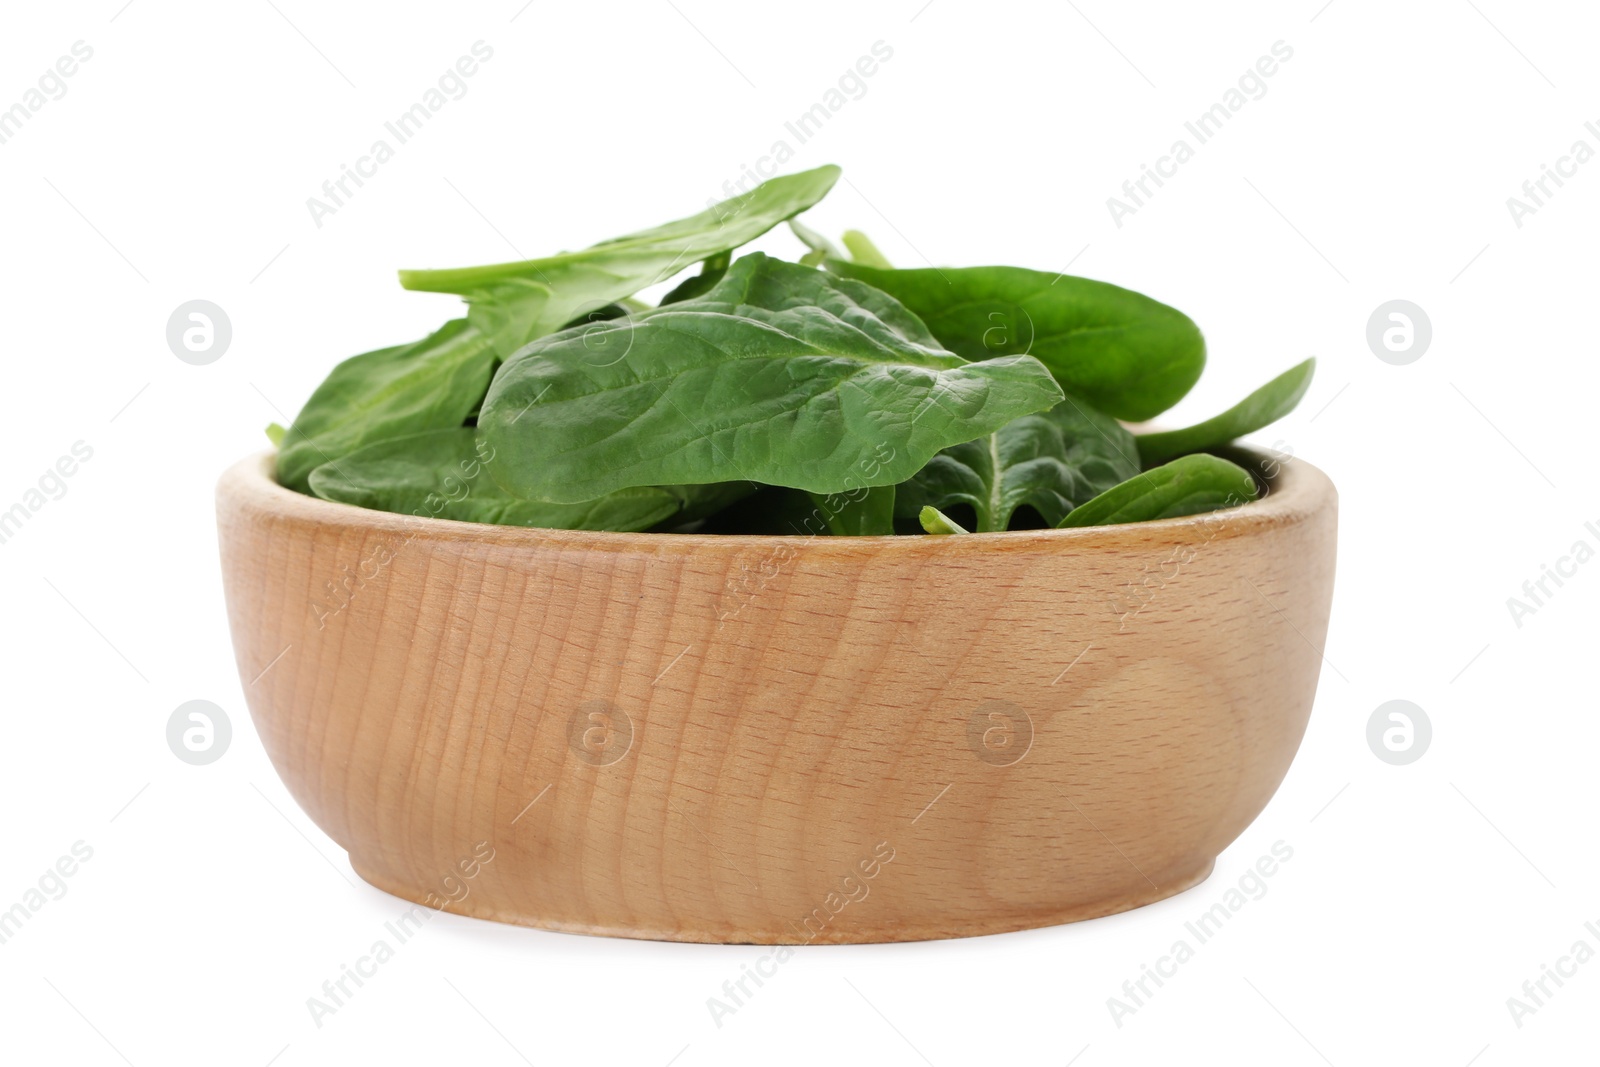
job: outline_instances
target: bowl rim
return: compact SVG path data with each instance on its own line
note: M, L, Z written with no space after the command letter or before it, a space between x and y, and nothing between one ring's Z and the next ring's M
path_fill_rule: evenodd
M1271 454L1250 446L1234 445L1225 452L1255 461L1253 473L1267 484L1267 491L1251 503L1184 517L1087 527L1005 531L946 536L875 535L846 537L821 534L725 534L570 530L481 523L377 510L302 494L281 485L275 478L276 448L254 453L234 463L221 475L216 488L218 504L227 503L316 526L403 534L406 538L515 547L562 547L597 550L679 547L704 549L709 547L791 549L823 543L834 549L864 548L876 555L885 551L982 553L1052 541L1084 549L1129 541L1180 540L1197 531L1205 531L1207 538L1246 536L1296 523L1336 504L1337 492L1325 473L1303 460ZM1262 461L1276 464L1276 475L1264 477Z

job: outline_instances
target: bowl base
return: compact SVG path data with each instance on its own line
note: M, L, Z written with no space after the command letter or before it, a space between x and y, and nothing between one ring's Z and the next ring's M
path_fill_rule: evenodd
M354 872L372 886L395 897L457 915L563 933L689 943L768 945L863 944L926 941L995 934L1067 924L1128 911L1181 894L1207 880L1215 867L1214 857L1188 874L1138 892L1019 914L1003 914L980 920L970 918L916 921L829 928L810 938L796 936L794 924L775 920L770 928L755 929L746 924L686 925L670 928L555 920L534 913L500 907L473 894L439 908L437 892L415 888L366 867L352 855L350 859Z

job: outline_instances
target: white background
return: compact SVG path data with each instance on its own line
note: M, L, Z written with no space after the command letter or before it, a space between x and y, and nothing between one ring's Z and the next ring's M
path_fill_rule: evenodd
M1517 625L1505 603L1600 522L1593 456L1598 160L1516 226L1505 202L1600 120L1596 13L1585 5L1453 0L1131 5L948 0L787 5L724 2L368 4L101 0L9 6L0 44L0 107L10 106L80 39L94 55L0 152L0 287L6 307L0 511L19 501L77 440L94 455L0 552L7 730L0 745L0 910L18 902L78 840L94 855L0 952L0 1059L94 1064L573 1063L1072 1063L1482 1064L1594 1062L1600 961L1587 964L1518 1028L1505 1002L1600 922L1595 799L1598 560ZM1012 263L1112 280L1182 307L1207 331L1212 364L1168 424L1205 417L1310 354L1319 373L1298 413L1259 436L1327 470L1341 491L1339 576L1321 686L1304 746L1279 794L1197 889L1132 913L1053 929L943 943L806 949L719 1029L705 1001L766 950L585 939L441 915L320 1029L305 1003L407 906L363 883L281 787L251 727L225 624L211 490L224 465L264 446L263 425L287 419L339 357L423 335L458 307L453 298L402 292L393 271L544 255L694 212L782 137L797 149L788 171L835 161L847 178L807 220L827 233L864 228L899 265ZM495 54L425 129L319 229L305 205L479 39ZM1294 55L1196 157L1119 228L1105 204L1280 39ZM1280 839L1294 855L1220 934L1119 1028L1106 1005ZM214 700L232 717L233 745L216 764L188 767L166 748L167 716L189 699ZM209 367L180 363L164 341L168 314L195 297L221 304L234 326L231 348ZM1435 737L1419 762L1390 767L1367 749L1366 722L1379 703L1399 697L1425 708ZM1389 366L1366 345L1368 315L1396 297L1426 309L1434 341L1418 362ZM811 107L878 40L894 54L814 139L798 147L782 125ZM791 256L799 247L780 231L757 246Z

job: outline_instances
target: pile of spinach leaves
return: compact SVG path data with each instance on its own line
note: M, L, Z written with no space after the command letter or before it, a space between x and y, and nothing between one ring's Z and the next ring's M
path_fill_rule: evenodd
M836 534L957 533L1134 522L1233 507L1258 495L1253 475L1214 452L1290 412L1310 384L1312 360L1296 366L1217 417L1184 429L1136 435L1124 427L1168 410L1194 386L1206 361L1202 334L1187 315L1145 296L1102 282L1008 266L895 270L863 234L845 233L842 252L794 219L829 192L840 170L829 166L771 180L691 217L544 259L462 269L400 272L407 289L458 294L468 311L421 340L357 355L336 366L287 430L272 426L280 484L300 492L369 508L449 519L562 529ZM807 249L796 263L735 250L786 220ZM654 307L636 294L699 265Z

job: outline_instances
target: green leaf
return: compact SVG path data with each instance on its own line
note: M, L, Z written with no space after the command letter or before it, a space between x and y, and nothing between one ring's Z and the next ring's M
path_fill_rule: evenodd
M828 269L882 289L918 315L947 348L973 361L1008 354L1031 353L1048 367L1066 392L1117 418L1139 421L1154 417L1180 400L1198 379L1205 362L1205 344L1198 328L1186 315L1148 297L1104 282L1005 266L901 270L885 270L829 258Z
M826 237L806 226L797 219L790 219L788 225L793 234L805 244L809 251L798 260L802 265L813 267L820 265L830 256L839 257L840 251Z
M614 303L589 311L561 327L566 329L624 317L632 313L633 309L621 303Z
M1136 474L1139 469L1132 435L1113 419L1070 397L1049 411L1017 418L984 438L946 448L899 488L895 511L900 518L915 518L927 505L943 511L962 504L974 508L977 532L1006 531L1017 508L1026 505L1035 509L1049 526L1054 526L1075 507Z
M918 516L919 522L926 533L938 535L955 534L964 534L970 532L933 506L923 506Z
M302 492L308 491L308 477L315 467L341 458L369 443L430 430L460 427L479 405L487 390L496 358L488 340L464 319L456 319L418 342L361 354L341 362L311 396L289 428L278 455L277 476L281 485Z
M588 312L667 279L689 265L739 247L818 202L831 189L841 172L833 165L768 180L750 191L689 217L592 246L587 250L520 262L445 270L400 271L401 284L408 289L459 294L469 303L468 318L491 338L502 359L528 342L552 332Z
M1310 384L1315 368L1315 359L1308 359L1275 378L1226 411L1208 420L1183 429L1138 435L1136 439L1141 462L1147 467L1158 465L1183 454L1206 451L1223 446L1237 438L1261 429L1291 412L1302 399Z
M854 263L883 270L893 270L892 265L869 238L862 232L855 230L846 230L842 236L842 240Z
M1057 526L1064 527L1084 527L1148 521L1200 513L1241 505L1257 498L1256 483L1247 470L1225 460L1203 453L1186 456L1139 474L1097 496L1070 512Z
M893 521L896 509L896 486L889 485L859 489L853 492L826 494L810 493L810 497L831 534L842 536L892 535L895 531Z
M280 424L276 422L271 422L265 429L265 434L273 446L277 447L281 445L286 433L286 429Z
M813 266L826 262L829 258L838 259L844 258L841 253L827 238L796 220L790 220L789 225L793 233L808 247L809 251L800 261L802 265ZM856 230L847 230L841 237L851 260L855 263L886 270L892 269L892 265L865 234Z
M713 265L713 260L706 260L702 266L702 271L698 274L689 276L664 296L660 302L661 306L696 298L703 295L713 287L726 272L727 265L726 260L719 265Z
M380 441L313 470L308 481L314 494L325 499L390 512L464 521L545 528L632 531L646 529L680 512L684 502L682 497L665 488L645 487L625 490L579 504L557 504L520 499L505 492L488 473L496 455L468 428L453 428Z
M904 481L942 448L992 432L1015 417L1052 407L1062 394L1043 366L1027 355L970 363L944 350L916 317L891 298L864 284L754 253L738 260L706 296L544 338L520 350L497 374L483 406L478 426L504 460L494 474L509 491L524 497L576 502L629 486L745 480L827 494Z

